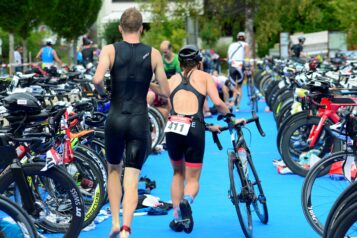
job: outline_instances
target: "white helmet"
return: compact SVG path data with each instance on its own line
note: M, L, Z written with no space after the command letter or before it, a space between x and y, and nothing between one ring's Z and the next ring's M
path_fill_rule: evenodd
M53 40L50 38L48 38L45 40L46 44L47 45L53 45Z
M237 34L237 38L241 37L245 37L245 32L240 32Z

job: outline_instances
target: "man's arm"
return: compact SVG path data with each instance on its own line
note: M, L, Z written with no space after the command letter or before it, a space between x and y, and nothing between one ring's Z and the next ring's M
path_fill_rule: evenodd
M112 45L108 45L104 47L100 55L98 64L95 75L94 74L93 80L93 84L94 84L97 91L101 96L105 95L104 77L106 72L110 67L111 66L110 59L110 52Z
M54 49L53 51L53 55L56 62L61 65L63 64L61 60L59 58L56 51Z
M42 47L37 54L36 57L36 59L40 59L40 57L42 53Z
M160 54L159 51L153 48L152 49L152 57L153 65L155 76L160 86L160 95L164 96L165 97L169 97L170 93L170 91L166 75L164 68L163 62ZM155 91L153 87L150 88ZM157 89L159 88L154 88Z

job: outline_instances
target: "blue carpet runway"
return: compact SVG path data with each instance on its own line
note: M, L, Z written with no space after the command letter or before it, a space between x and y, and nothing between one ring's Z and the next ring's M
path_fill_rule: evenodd
M133 222L131 238L157 238L180 237L203 238L214 238L218 237L231 238L244 237L234 206L228 198L229 176L228 177L226 150L231 147L228 132L220 133L220 139L224 149L220 152L213 142L211 134L207 132L206 139L206 150L199 194L192 206L195 224L193 232L189 234L172 232L168 225L172 218L172 209L167 216L135 216ZM248 126L252 134L250 146L255 164L267 199L269 214L269 221L267 225L262 225L257 217L253 212L254 225L253 237L260 238L315 238L319 237L310 227L303 214L300 200L303 178L293 175L279 175L271 161L280 157L276 148L276 136L277 130L272 113L264 112L265 103L259 102L259 115L262 126L266 134L264 138L260 136L253 123ZM172 170L167 152L165 151L158 155L151 155L145 165L141 175L156 181L157 188L152 191L152 195L158 196L164 201L170 200L170 186L172 175ZM98 238L107 237L111 228L111 219L107 219L102 223L97 225L95 230L81 233L80 238ZM252 117L245 97L241 105L242 112L236 113L237 117ZM216 117L205 120L209 123L217 123ZM245 138L249 144L250 138L249 133L245 130ZM59 235L52 235L48 237L56 237ZM224 125L224 121L218 124Z

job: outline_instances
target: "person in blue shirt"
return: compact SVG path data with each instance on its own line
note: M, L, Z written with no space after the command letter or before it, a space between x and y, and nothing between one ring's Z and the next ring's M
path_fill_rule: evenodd
M53 48L53 43L51 39L47 39L49 40L46 40L46 46L42 48L41 48L36 57L36 58L41 60L42 62L42 67L45 68L45 67L49 68L52 66L53 66L55 60L59 65L63 65L62 61L59 58L56 52Z

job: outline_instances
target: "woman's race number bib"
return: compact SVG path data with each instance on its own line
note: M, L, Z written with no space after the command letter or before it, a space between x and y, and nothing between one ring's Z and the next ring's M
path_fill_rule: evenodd
M186 136L187 135L191 125L192 121L192 119L190 118L179 116L170 116L165 128L164 132L171 132Z

